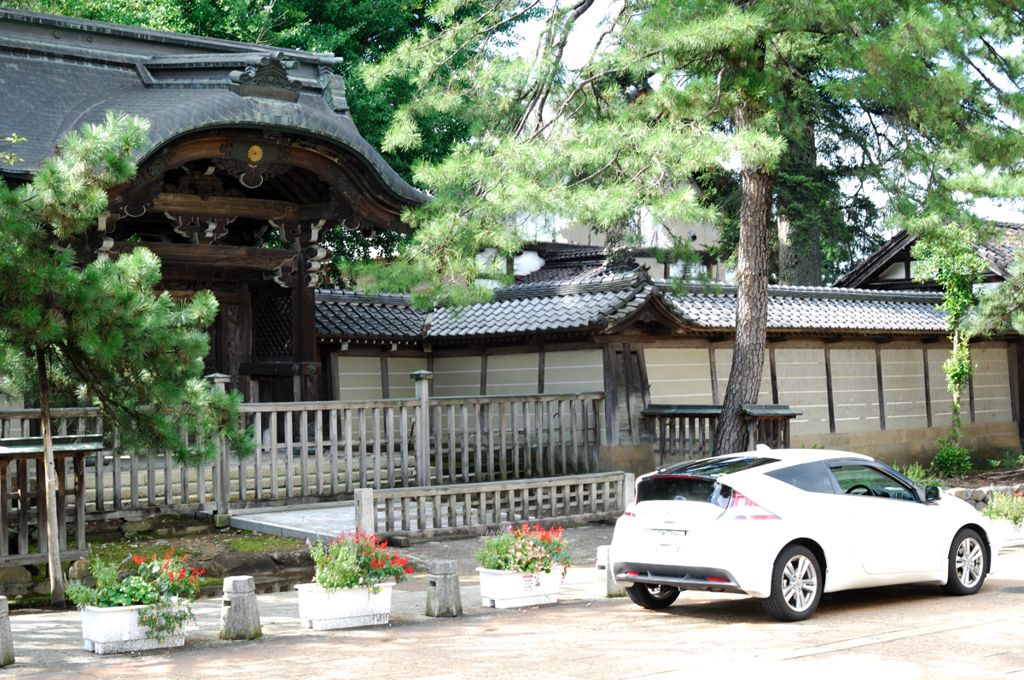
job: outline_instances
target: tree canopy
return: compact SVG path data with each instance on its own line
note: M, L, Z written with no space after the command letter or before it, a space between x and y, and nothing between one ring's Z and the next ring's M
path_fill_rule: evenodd
M938 222L977 222L968 209L979 196L1020 197L1024 139L1021 135L1022 9L1009 2L808 0L797 3L761 0L743 2L628 0L612 4L612 12L590 44L570 47L589 56L581 67L568 69L563 60L573 29L596 5L590 0L544 6L525 0L489 0L480 12L463 15L461 0L449 0L429 8L440 33L411 36L378 63L366 65L363 77L371 87L400 76L418 86L416 97L398 109L384 141L386 149L415 149L424 137L419 121L426 112L459 112L471 120L474 134L441 163L419 165L415 177L434 192L437 200L408 214L418 233L404 263L409 275L404 281L394 268L375 284L402 284L432 274L437 295L452 299L454 284L461 281L469 291L479 268L469 257L486 244L510 255L519 247L529 216L558 215L623 241L646 219L719 220L717 206L699 200L690 180L706 172L738 171L740 191L736 256L739 289L736 347L716 450L724 453L743 445L737 406L755 401L764 356L772 210L783 213L795 202L774 190L808 171L792 172L787 161L808 163L797 147L812 129L815 154L824 148L857 172L850 177L884 198L883 218L914 230ZM512 54L495 33L504 25L536 10L545 13L540 45L532 58Z
M240 394L216 392L201 377L210 342L205 332L217 313L218 303L210 291L200 291L190 300L176 301L166 292L153 292L161 277L159 259L144 248L114 260L76 261L75 240L86 236L107 204L107 190L130 179L136 171L131 152L142 144L149 123L110 112L102 125L86 125L78 132L69 133L29 183L11 189L0 177L0 358L0 386L17 393L38 392L44 441L51 593L55 603L63 600L57 525L55 473L50 428L50 403L54 393L74 394L79 402L99 406L109 444L142 456L170 453L181 462L195 464L217 458L221 437L241 456L253 451L252 431L241 431Z

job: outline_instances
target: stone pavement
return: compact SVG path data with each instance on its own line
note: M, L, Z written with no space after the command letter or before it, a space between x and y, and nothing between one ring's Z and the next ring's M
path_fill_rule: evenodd
M289 506L271 509L247 510L232 510L229 526L234 528L259 532L270 535L311 540L330 540L344 531L353 531L356 527L354 501L342 501L338 502L311 504L307 506Z
M843 678L879 674L910 678L939 678L1024 672L1024 659L1017 633L1024 624L1024 548L1003 554L1000 569L976 597L946 597L934 586L910 586L838 593L826 600L811 619L794 625L770 622L757 601L737 595L684 593L677 604L662 613L640 609L624 598L603 599L592 564L571 568L557 605L504 611L481 608L477 578L464 572L460 578L465 615L456 619L432 619L424 616L427 575L417 574L393 590L392 621L386 625L324 633L300 629L294 591L259 596L264 638L253 642L225 642L218 640L220 600L196 602L197 625L189 627L185 649L100 657L83 651L78 612L23 614L11 617L17 662L0 673L24 678L215 678L255 672L266 678L525 678L703 677L741 669L762 677L773 677L766 666ZM610 528L591 528L593 541Z

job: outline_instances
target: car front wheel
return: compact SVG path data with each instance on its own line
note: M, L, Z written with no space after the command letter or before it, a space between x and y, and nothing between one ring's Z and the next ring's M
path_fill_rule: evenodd
M943 588L950 595L970 595L976 593L983 585L988 569L988 557L985 544L978 533L971 529L964 528L959 531L952 542L949 553L947 582Z
M779 555L775 562L772 575L771 596L763 600L763 605L767 613L776 620L784 622L800 621L808 618L816 609L820 601L823 590L823 579L818 560L810 550L800 544L788 548Z
M635 604L650 610L660 610L668 607L678 598L680 591L677 587L639 583L634 583L634 585L626 588L627 594Z

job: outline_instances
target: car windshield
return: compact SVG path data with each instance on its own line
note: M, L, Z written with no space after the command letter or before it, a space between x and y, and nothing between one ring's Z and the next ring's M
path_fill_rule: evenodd
M638 484L636 502L659 500L684 500L709 502L715 486L715 479L719 476L775 462L775 459L745 456L696 461L668 468L664 473L641 479Z

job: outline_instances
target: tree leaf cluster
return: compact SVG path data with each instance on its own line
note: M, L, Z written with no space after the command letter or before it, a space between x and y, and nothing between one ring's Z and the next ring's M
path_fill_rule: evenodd
M216 459L219 437L226 437L234 450L243 456L252 450L251 433L240 429L240 394L214 393L201 377L210 342L205 330L216 318L218 303L210 291L201 291L189 300L174 300L168 292L154 292L161 279L159 258L142 248L114 259L100 259L86 264L78 261L75 246L89 237L98 216L107 206L107 190L134 176L133 150L142 145L149 123L109 112L105 121L68 134L30 183L12 189L0 179L0 319L0 353L2 384L9 392L39 394L39 368L46 372L46 385L69 401L99 406L109 433L115 433L119 447L148 456L170 452L180 461L194 463Z
M574 28L597 6L588 1L542 5L522 0L488 0L478 12L458 15L469 3L451 0L429 10L440 31L410 36L384 57L363 67L363 80L371 89L398 76L419 88L413 100L396 110L384 139L387 149L416 149L423 141L419 118L431 112L462 112L474 133L441 162L420 163L414 177L434 193L437 200L408 214L420 233L405 257L408 268L426 259L469 287L479 272L471 266L453 266L482 242L509 253L522 242L525 217L557 215L622 241L641 226L636 213L649 210L655 221L705 219L723 228L722 256L731 257L739 240L740 165L771 175L776 213L819 229L823 275L833 277L881 240L872 230L883 220L898 223L914 218L959 219L978 197L1020 197L1021 137L1020 53L1012 48L1023 32L1020 9L1000 1L924 3L916 0L757 2L629 0L614 5L592 44L570 43ZM497 31L529 14L545 22L537 52L523 57L508 50ZM563 59L567 48L591 55L581 67L569 69ZM442 275L430 281L438 290L451 284ZM439 247L458 256L430 256Z

